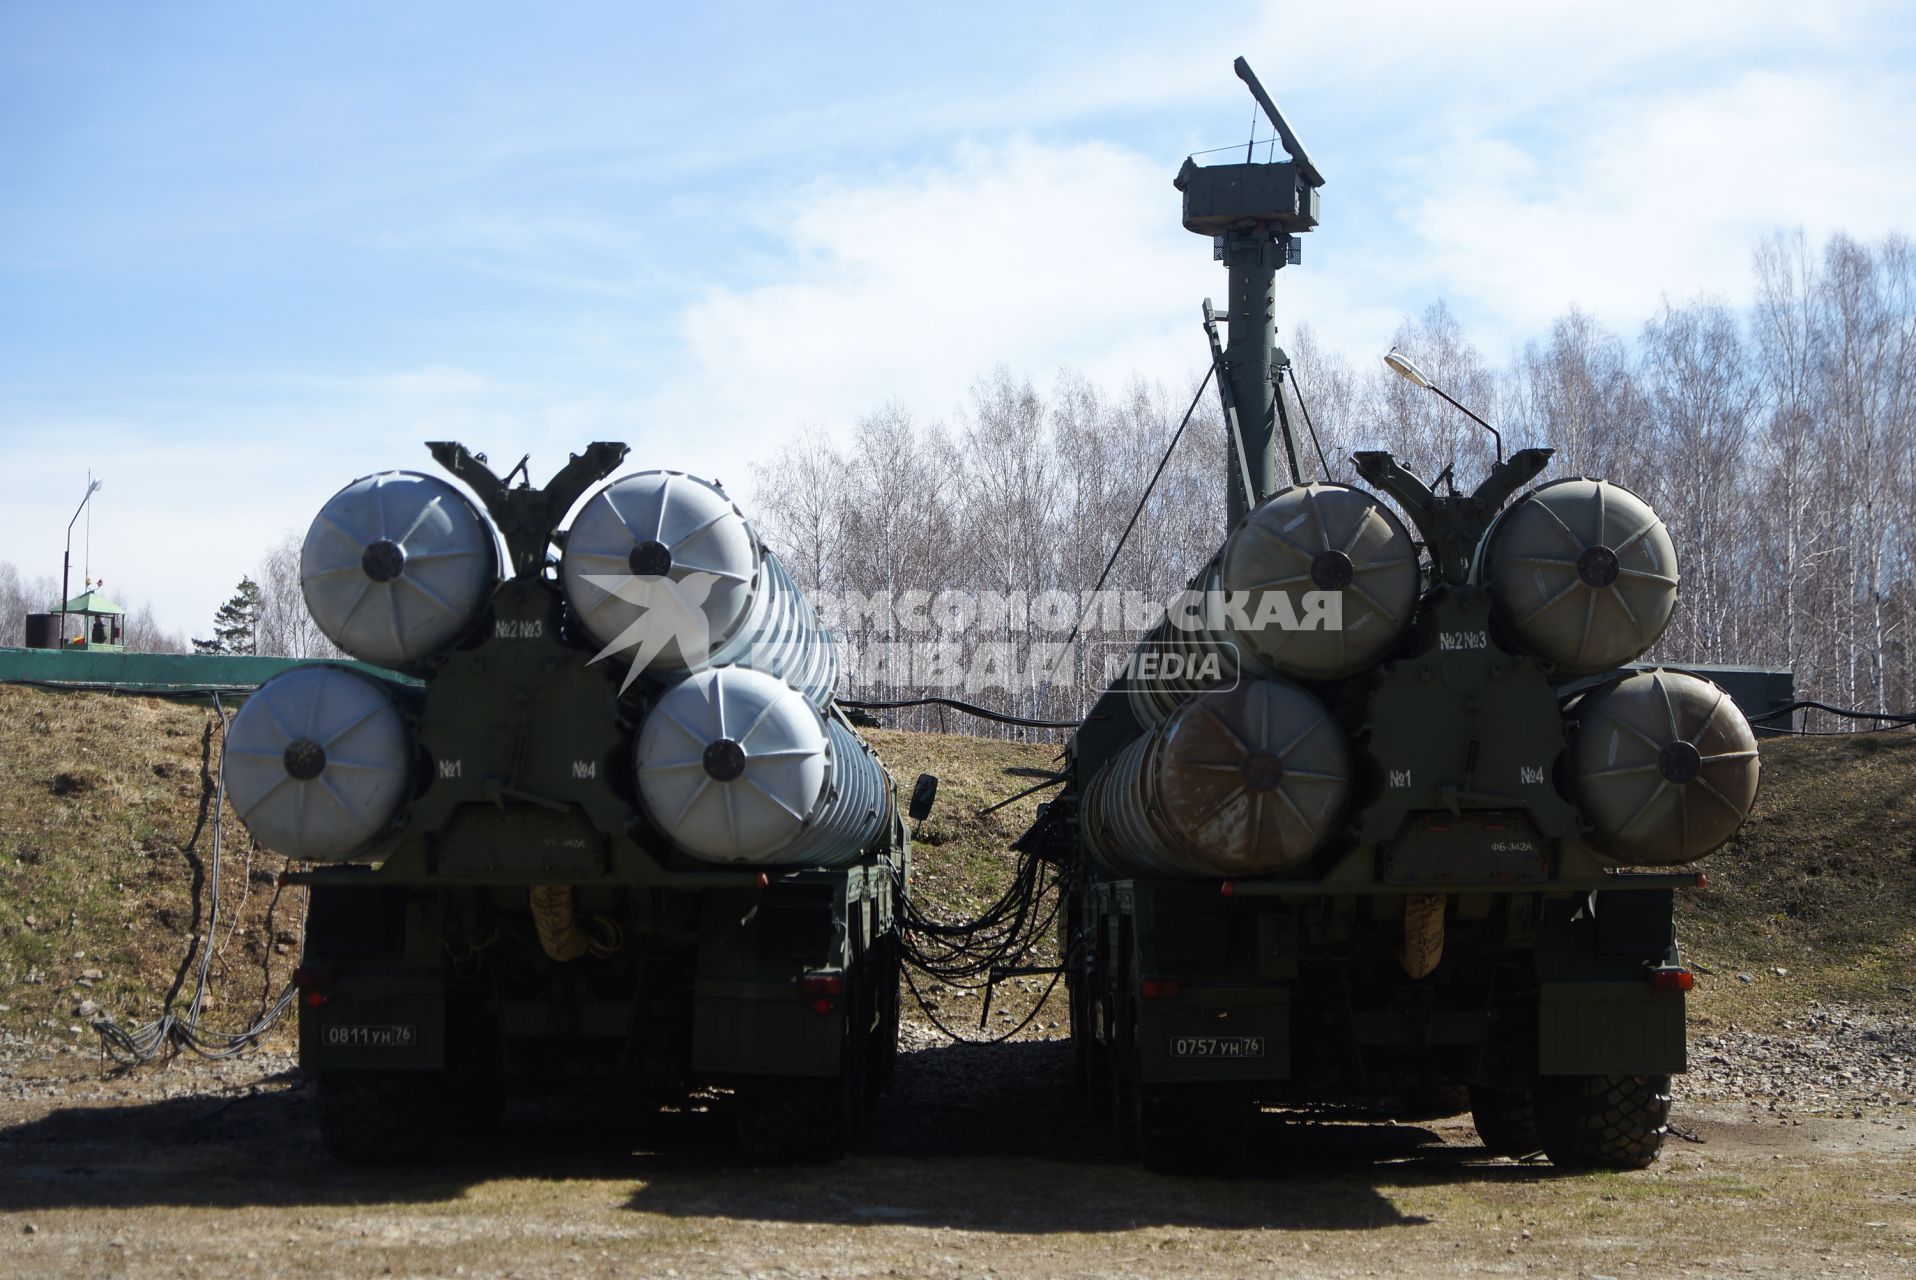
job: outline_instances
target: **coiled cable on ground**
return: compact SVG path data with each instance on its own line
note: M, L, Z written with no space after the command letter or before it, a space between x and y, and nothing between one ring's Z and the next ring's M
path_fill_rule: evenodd
M953 922L929 914L905 889L901 878L896 884L902 953L907 967L905 978L908 989L933 1025L952 1040L991 1044L1009 1038L1028 1026L1046 1004L1064 970L1024 966L1049 935L1062 907L1065 871L1037 854L1022 853L1008 886L995 901L971 919ZM981 1040L953 1030L929 1002L913 976L912 969L951 990L982 995L979 1017L981 1029L989 1014L996 984L1011 972L1052 972L1052 981L1017 1025L1000 1035Z
M228 721L218 691L210 691L220 732L221 763L216 771L212 763L214 724L208 723L202 737L201 794L198 821L181 851L195 867L194 918L187 949L157 1019L131 1028L123 1027L109 1015L96 1015L91 1024L100 1039L102 1054L124 1068L173 1057L183 1049L210 1059L233 1058L257 1043L293 1006L298 991L290 981L270 1003L272 950L267 946L263 963L266 975L260 1016L249 1026L237 1032L219 1032L202 1027L201 1020L209 990L220 911L220 882L223 848L223 811L225 803L224 739ZM193 850L209 821L213 832L210 856L203 860ZM183 1013L173 1011L189 972L196 974L192 994Z

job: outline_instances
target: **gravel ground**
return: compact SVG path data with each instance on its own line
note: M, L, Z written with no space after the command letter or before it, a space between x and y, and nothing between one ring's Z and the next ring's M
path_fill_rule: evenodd
M1678 1098L1711 1102L1758 1101L1781 1113L1858 1116L1881 1108L1916 1109L1916 1028L1906 1015L1873 1012L1844 1005L1811 1003L1799 1015L1783 1021L1775 1031L1751 1031L1732 1026L1717 1034L1691 1035L1688 1073L1676 1080Z
M1259 1166L1236 1180L1152 1176L1118 1155L1101 1117L1070 1085L1070 1047L1048 1023L1001 1045L952 1045L926 1025L907 1024L897 1083L868 1121L855 1154L826 1167L756 1170L737 1161L723 1098L631 1128L591 1104L516 1105L502 1135L442 1162L392 1170L345 1169L325 1159L292 1055L267 1051L222 1064L190 1060L102 1078L90 1055L12 1045L0 1051L0 1275L690 1277L988 1276L1008 1280L1127 1276L1611 1276L1712 1275L1902 1277L1916 1275L1916 1129L1911 1123L1910 1028L1891 1016L1821 1005L1776 1035L1731 1030L1698 1039L1664 1159L1644 1173L1567 1176L1542 1163L1487 1158L1466 1118L1423 1124L1269 1112L1253 1124Z

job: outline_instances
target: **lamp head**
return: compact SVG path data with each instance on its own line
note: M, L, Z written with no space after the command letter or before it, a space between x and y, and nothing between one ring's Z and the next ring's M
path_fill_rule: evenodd
M1384 362L1392 371L1420 388L1431 389L1431 383L1419 368L1393 346L1383 358Z

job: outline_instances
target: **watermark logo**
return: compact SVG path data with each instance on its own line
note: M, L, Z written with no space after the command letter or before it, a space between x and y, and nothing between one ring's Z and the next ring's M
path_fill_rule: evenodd
M1084 688L1126 679L1136 683L1168 682L1199 687L1235 687L1242 664L1236 638L1267 631L1341 631L1344 627L1342 591L1296 591L1274 586L1252 591L1184 591L1169 599L1140 591L980 593L964 591L810 592L820 626L836 632L846 668L860 684L979 694L995 690L1022 694L1047 686ZM585 581L636 609L636 616L590 662L612 658L629 663L620 692L662 656L690 669L710 657L713 642L706 606L720 576L695 570L679 577L639 574L585 575ZM1163 639L1139 642L1154 627Z
M637 617L591 659L588 665L616 655L630 663L619 690L622 695L645 669L670 645L686 667L696 666L711 653L710 624L704 607L720 575L694 571L677 580L665 575L584 575L586 581L639 610Z
M935 636L959 642L1015 634L1046 638L1136 635L1162 622L1184 633L1205 630L1245 635L1269 631L1340 631L1344 629L1344 593L1340 590L1290 590L1275 586L1253 590L1217 591L1185 590L1172 597L1137 591L1072 592L1049 590L1035 593L907 590L896 592L810 592L822 623L844 634L878 633L890 638Z
M1202 688L1233 689L1239 682L1240 663L1236 645L1229 641L1200 648L1159 641L1146 641L1135 644L1113 641L1094 643L1091 673L1098 683L1107 685L1123 679L1139 685L1164 683Z

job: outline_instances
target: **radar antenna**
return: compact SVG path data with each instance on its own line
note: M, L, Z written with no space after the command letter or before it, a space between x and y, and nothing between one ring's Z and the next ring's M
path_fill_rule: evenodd
M1276 441L1282 437L1292 482L1302 480L1297 445L1276 379L1283 375L1275 347L1274 278L1278 269L1302 260L1297 237L1318 223L1318 190L1325 180L1243 57L1233 66L1273 125L1288 160L1205 165L1188 156L1173 184L1183 195L1183 222L1187 230L1213 238L1214 257L1228 266L1229 312L1216 312L1207 298L1203 310L1231 442L1228 460L1228 525L1233 528L1251 508L1275 490ZM1228 325L1228 344L1220 349L1215 322Z

